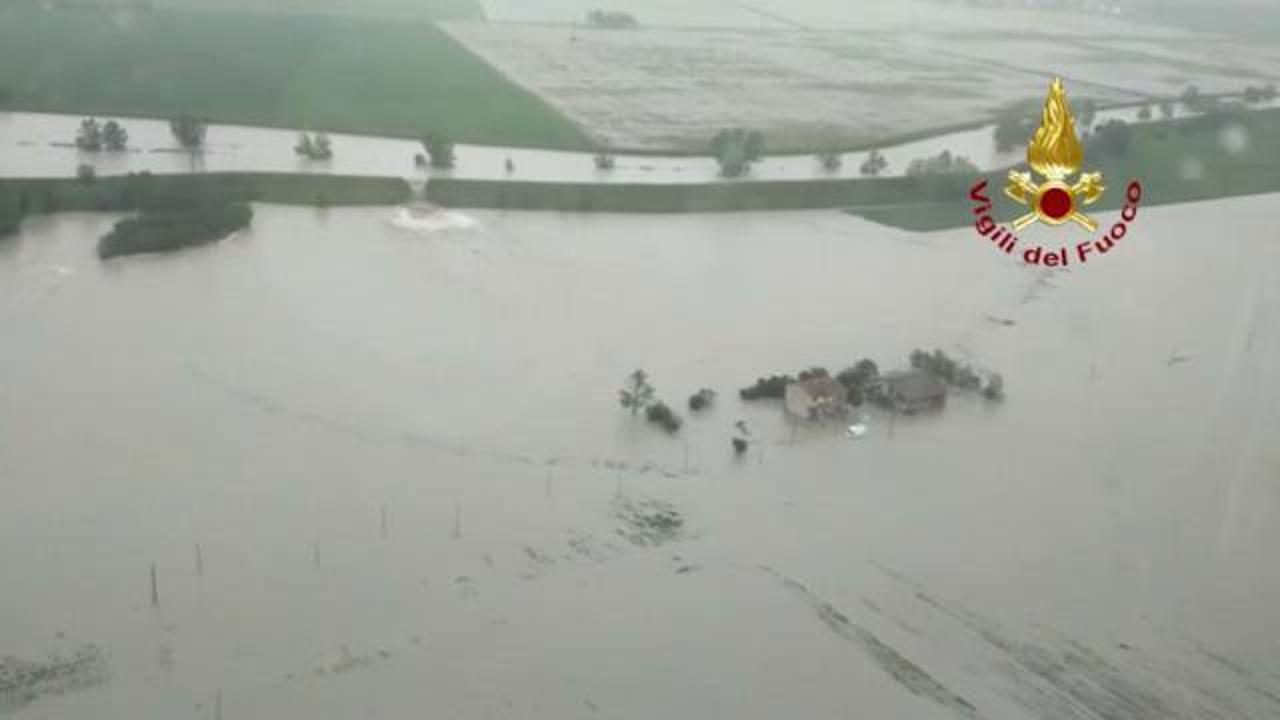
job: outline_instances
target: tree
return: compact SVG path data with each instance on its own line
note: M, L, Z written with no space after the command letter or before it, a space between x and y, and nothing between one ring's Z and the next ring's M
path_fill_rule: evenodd
M326 133L319 133L313 137L303 131L299 136L298 142L295 146L295 153L313 160L329 160L333 155L331 142Z
M875 177L883 173L888 168L888 163L882 154L878 149L873 149L862 164L859 170L863 176Z
M1256 104L1262 102L1262 89L1251 85L1245 88L1243 95L1243 99L1246 104Z
M619 392L619 399L622 407L629 409L633 416L653 402L655 390L649 381L647 373L641 369L637 369L628 376L626 385Z
M102 129L102 140L107 150L115 152L121 152L127 150L128 140L128 133L122 125L114 120L109 120L104 125Z
M831 173L837 172L842 168L843 162L843 156L837 151L832 150L821 152L816 156L818 161L824 170Z
M594 157L594 163L597 170L606 171L613 170L616 163L614 156L610 154L601 152L603 153L597 153Z
M429 157L431 167L445 169L455 167L455 145L449 138L437 133L432 133L425 136L422 143Z
M1276 99L1278 93L1276 84L1273 82L1268 82L1260 89L1260 99L1264 102L1269 102ZM3 100L0 100L0 104L3 104Z
M171 133L183 148L194 152L203 148L208 123L190 114L184 114L170 120Z
M1175 110L1174 103L1171 101L1166 99L1159 102L1159 110L1163 119L1171 119L1174 115Z
M761 159L765 151L765 143L763 135L757 131L748 132L741 128L720 130L710 141L711 154L719 161L722 177L738 177L746 173L750 168L751 164Z
M1148 105L1142 105L1137 114L1137 119L1141 121L1148 121L1152 119L1152 108Z
M310 157L314 151L313 144L311 138L306 132L299 133L299 138L294 148L295 154L303 156Z
M97 120L93 118L85 118L81 122L75 142L77 147L83 151L96 152L102 150L103 137L101 128Z
M878 367L874 361L865 357L854 365L839 372L836 376L836 380L851 390L856 389L861 390L874 380L879 377Z
M688 406L691 412L699 412L709 407L713 404L717 394L714 390L707 388L703 388L688 398Z
M659 401L649 406L646 410L646 416L648 421L660 425L669 433L674 433L678 431L682 425L683 421L679 416L664 403Z
M1203 105L1203 98L1200 93L1198 86L1193 84L1188 86L1183 92L1181 96L1182 103L1187 110L1192 111L1199 111Z

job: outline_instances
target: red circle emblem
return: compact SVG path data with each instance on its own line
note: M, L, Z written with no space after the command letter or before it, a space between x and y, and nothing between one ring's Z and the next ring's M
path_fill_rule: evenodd
M1071 214L1074 203L1071 194L1066 190L1059 188L1050 188L1044 192L1040 199L1039 208L1044 215L1055 220L1062 220Z

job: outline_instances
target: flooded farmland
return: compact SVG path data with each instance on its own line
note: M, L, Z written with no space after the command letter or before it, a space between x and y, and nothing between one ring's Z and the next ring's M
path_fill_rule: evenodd
M803 708L810 717L988 718L1268 718L1280 713L1280 574L1272 553L1280 542L1279 388L1280 250L1265 241L1280 199L1272 195L1147 210L1124 242L1098 262L1059 272L1004 261L966 230L914 236L835 212L650 217L479 212L426 218L392 208L330 211L257 205L253 227L213 247L101 264L92 249L117 216L74 214L28 218L18 236L0 240L0 487L0 637L0 715L27 718L655 717L773 718ZM916 347L936 348L1005 377L1008 399L999 405L956 393L941 414L901 418L870 410L865 437L787 424L777 404L739 402L736 390L767 374L823 365L836 370L866 355L894 368ZM618 408L617 389L637 366L650 372L658 395L687 416L681 433L670 437ZM684 399L703 386L720 394L706 414L684 413ZM742 458L729 445L742 422L753 440Z

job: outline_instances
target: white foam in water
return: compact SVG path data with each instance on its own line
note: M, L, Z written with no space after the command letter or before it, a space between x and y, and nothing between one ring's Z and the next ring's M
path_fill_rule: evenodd
M397 209L396 213L390 222L396 227L416 232L427 233L433 233L450 230L468 230L478 226L478 221L471 217L458 211L442 209L432 209L428 210L403 207Z

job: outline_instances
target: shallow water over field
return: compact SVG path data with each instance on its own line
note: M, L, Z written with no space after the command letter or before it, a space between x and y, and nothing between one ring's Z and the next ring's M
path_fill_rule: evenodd
M333 133L334 158L323 162L301 159L293 150L298 135L294 131L257 127L222 125L209 127L204 153L195 157L177 148L166 122L144 119L121 119L129 134L131 150L123 153L83 153L73 146L81 116L0 112L0 177L72 177L81 163L93 166L99 175L119 175L131 172L178 173L202 171L305 172L400 177L423 180L435 175L465 178L573 182L635 183L701 183L718 181L718 167L711 157L618 155L613 171L596 170L592 153L460 145L456 151L456 168L445 171L414 168L414 155L424 152L420 143L409 140ZM1025 149L997 153L992 137L993 127L987 126L883 148L882 153L888 163L885 175L902 175L912 160L932 157L945 150L968 158L984 170L1022 162ZM742 180L793 180L835 177L858 177L868 152L842 154L843 168L835 174L824 171L813 155L772 155L752 166L749 177ZM1130 108L1098 112L1096 123L1119 117L1131 122L1136 111ZM511 158L514 168L509 174L504 163Z
M1266 240L1278 195L1145 211L1113 253L1060 273L1012 265L966 231L913 236L832 212L663 217L466 212L427 217L393 209L319 211L260 206L252 229L214 246L173 255L99 264L92 247L114 216L70 215L29 219L18 237L0 241L0 488L0 654L34 660L96 644L111 671L108 681L3 707L17 717L50 718L221 717L776 717L802 709L807 716L1067 718L1118 707L1134 718L1268 718L1280 710L1280 610L1280 454L1269 441L1280 431L1278 249ZM1010 397L1002 405L954 394L942 415L895 419L872 410L866 437L787 425L776 405L742 405L735 390L764 374L871 358L898 367L913 347L936 347L1005 376ZM615 393L632 368L648 369L662 398L676 406L703 385L719 390L718 405L671 438L624 414ZM635 527L645 508L674 508L683 522L671 533ZM753 449L736 461L729 446L739 419L752 431ZM156 564L158 605L152 608L149 569Z

